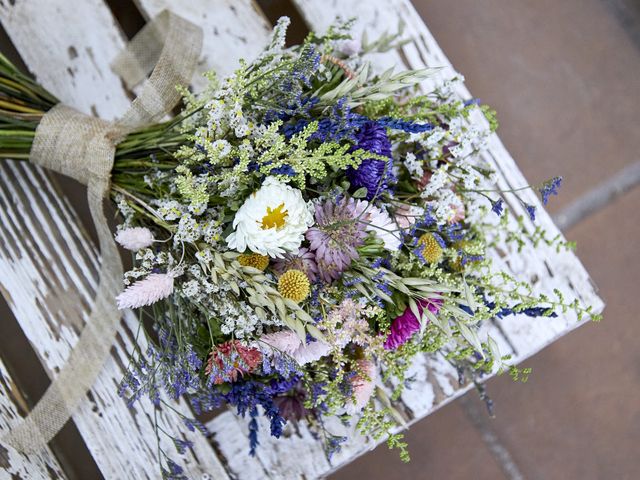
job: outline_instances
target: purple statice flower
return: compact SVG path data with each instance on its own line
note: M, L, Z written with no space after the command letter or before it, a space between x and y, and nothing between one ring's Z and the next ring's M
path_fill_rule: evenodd
M316 281L318 273L318 267L316 263L315 256L308 248L303 247L299 249L298 254L285 254L282 259L276 259L273 264L274 270L279 274L283 274L285 271L293 269L299 270L304 272L312 283Z
M359 202L347 197L343 197L336 200L329 199L316 205L315 212L316 225L306 231L306 237L310 244L310 248L314 253L320 277L323 281L330 283L340 277L341 273L349 267L352 261L359 257L356 248L363 244L367 235L366 224L357 220L366 207L365 202Z
M459 250L458 253L461 257L460 265L464 266L469 263L474 262L480 262L484 260L484 256L482 255L470 255L463 251L464 250Z
M340 452L342 448L342 444L348 441L348 436L341 436L330 434L325 434L326 439L325 441L326 453L330 462L334 455Z
M409 133L419 133L427 131L433 130L433 126L428 123L421 123L408 121L391 117L381 117L375 121L377 125L395 130L400 130Z
M294 176L298 173L289 165L285 164L275 168L272 168L270 172L271 175L279 175Z
M250 451L250 456L255 456L257 447L259 446L258 433L259 429L257 421L257 417L259 416L259 412L257 406L254 406L249 413L251 418L248 425L249 429Z
M271 435L277 438L281 436L286 420L280 415L280 411L274 400L292 389L299 383L300 377L295 376L290 378L275 378L266 384L261 381L250 379L243 380L229 384L228 389L222 396L228 404L236 407L239 415L244 417L248 412L251 418L250 423L250 454L254 456L258 441L258 423L253 421L257 415L257 406L261 406L263 410L263 415L269 419Z
M173 442L175 447L179 454L184 454L188 450L192 448L194 443L190 441L185 439L175 438L172 437Z
M500 198L496 201L492 203L492 210L497 216L501 216L503 211L503 207L504 203L502 198Z
M361 149L369 152L388 157L388 161L376 159L364 159L356 169L350 167L347 171L347 177L350 182L353 191L363 187L367 189L366 199L370 201L374 198L378 196L389 188L389 183L393 181L391 151L391 144L386 132L386 128L373 122L365 122L356 133L356 143L351 150Z
M409 340L416 332L420 330L420 320L414 314L408 306L401 315L394 319L391 325L390 333L384 343L385 350L395 350ZM422 299L417 302L420 315L426 307L432 314L437 314L442 306L442 299Z
M167 467L169 470L162 468L162 478L169 480L185 480L188 478L183 475L184 471L183 467L179 465L172 460L167 458Z
M528 204L525 203L524 206L532 222L534 222L536 218L536 207L532 205Z
M541 187L538 190L541 196L543 204L547 205L550 195L558 195L558 190L562 183L562 177L557 176L543 183Z

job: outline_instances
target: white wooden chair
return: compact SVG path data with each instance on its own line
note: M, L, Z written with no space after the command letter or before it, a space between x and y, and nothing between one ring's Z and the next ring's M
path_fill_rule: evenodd
M99 255L67 199L56 194L49 172L20 162L0 162L0 290L50 377L54 377L74 346L93 299ZM110 119L122 114L130 102L130 95L108 65L127 41L104 0L24 0L0 2L0 21L26 64L39 81L63 101L82 111ZM191 435L195 447L185 459L185 473L191 478L238 479L285 478L319 478L375 446L372 440L355 436L329 464L320 447L305 427L286 430L286 439L272 440L263 435L257 457L248 457L247 422L228 411L208 422L213 438ZM159 478L151 407L129 409L115 393L131 348L136 318L126 314L116 343L102 373L72 419L103 476L108 479ZM203 27L205 37L200 72L213 68L223 76L234 69L239 57L252 59L264 44L271 26L252 0L135 0L145 18L151 18L166 7ZM380 56L380 64L397 65L397 69L445 66L437 81L451 77L454 71L409 0L293 0L309 28L323 31L338 14L357 18L356 32L367 30L369 37L397 28L400 19L406 24L405 35L412 40L400 49ZM502 267L533 283L541 292L559 289L600 310L603 305L579 260L571 253L559 253L547 248L527 249L520 253L506 249L494 257ZM413 423L471 388L458 385L456 372L439 358L422 358L412 367L417 379L413 388L405 392L398 407ZM580 324L570 313L556 318L533 319L517 316L497 320L487 327L505 355L509 352L520 361ZM29 457L0 447L0 478L68 478L51 449ZM22 398L0 357L0 430L5 429L24 408ZM527 184L516 164L495 135L486 154L499 170L501 188ZM540 208L537 223L554 234L558 232L548 215ZM159 418L164 424L181 423L176 412L164 408ZM462 98L471 98L464 86L457 91ZM175 408L188 414L188 407L183 402ZM540 207L533 194L525 200ZM519 204L510 205L515 212L522 213ZM196 89L204 81L194 79Z

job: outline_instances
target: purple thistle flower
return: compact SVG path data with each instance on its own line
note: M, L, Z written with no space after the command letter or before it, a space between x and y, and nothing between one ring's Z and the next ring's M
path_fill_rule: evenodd
M403 313L392 321L390 332L384 343L385 350L395 350L409 340L416 332L420 330L420 320L414 314L408 306ZM417 302L419 312L421 315L425 307L433 314L437 314L442 306L442 299L422 299Z
M278 408L280 416L289 421L299 421L308 414L308 410L305 408L304 403L307 397L305 390L301 386L297 386L292 392L286 395L275 397L274 402Z
M364 202L357 202L350 198L344 197L336 201L328 200L316 205L315 212L316 225L306 231L306 237L310 244L310 248L314 253L320 277L323 281L329 283L336 279L350 266L351 262L359 257L356 248L363 244L367 235L366 224L357 220L367 206Z
M318 267L316 263L315 254L308 249L302 246L296 254L285 254L284 258L275 260L273 267L276 272L281 275L288 270L294 269L303 271L312 283L316 281L318 273Z
M373 122L368 122L363 124L356 134L356 144L351 150L360 149L388 157L388 161L376 159L364 159L357 168L349 168L347 171L347 177L349 180L353 191L363 187L367 189L366 199L370 201L388 189L389 185L393 180L391 153L391 143L388 138L385 128Z

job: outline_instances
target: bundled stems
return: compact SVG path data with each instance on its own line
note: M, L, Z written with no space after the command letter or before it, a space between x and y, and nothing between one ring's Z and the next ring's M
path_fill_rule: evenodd
M58 99L12 64L4 55L0 54L0 159L28 160L38 124L46 112L59 103ZM128 135L126 139L117 146L116 151L112 179L114 186L125 186L139 192L144 191L144 182L143 177L149 168L173 169L177 164L172 155L185 140L185 135L181 133L177 127L180 121L175 119L168 122L151 126Z

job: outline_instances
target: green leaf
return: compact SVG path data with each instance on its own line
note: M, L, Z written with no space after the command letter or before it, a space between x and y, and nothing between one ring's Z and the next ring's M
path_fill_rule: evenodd
M465 340L475 348L476 350L482 357L484 360L485 355L480 341L475 331L471 330L468 326L463 323L459 323L458 325L460 332Z
M299 307L296 311L296 315L300 320L309 324L313 324L313 320L312 318L307 312L300 308Z
M420 313L419 309L417 304L413 298L409 298L409 300L408 304L411 311L417 320L418 319L421 323L421 327L424 327L422 320L421 321L422 316Z
M354 198L356 198L360 199L365 198L368 192L368 190L366 187L362 187L358 189L352 194L353 199Z
M469 287L463 277L463 285L465 297L467 301L468 305L472 312L475 312L477 307L476 308L476 303L473 295L470 288Z
M490 353L493 358L496 365L498 365L499 371L503 371L502 362L502 357L497 344L492 337L488 336L487 338L487 342Z

